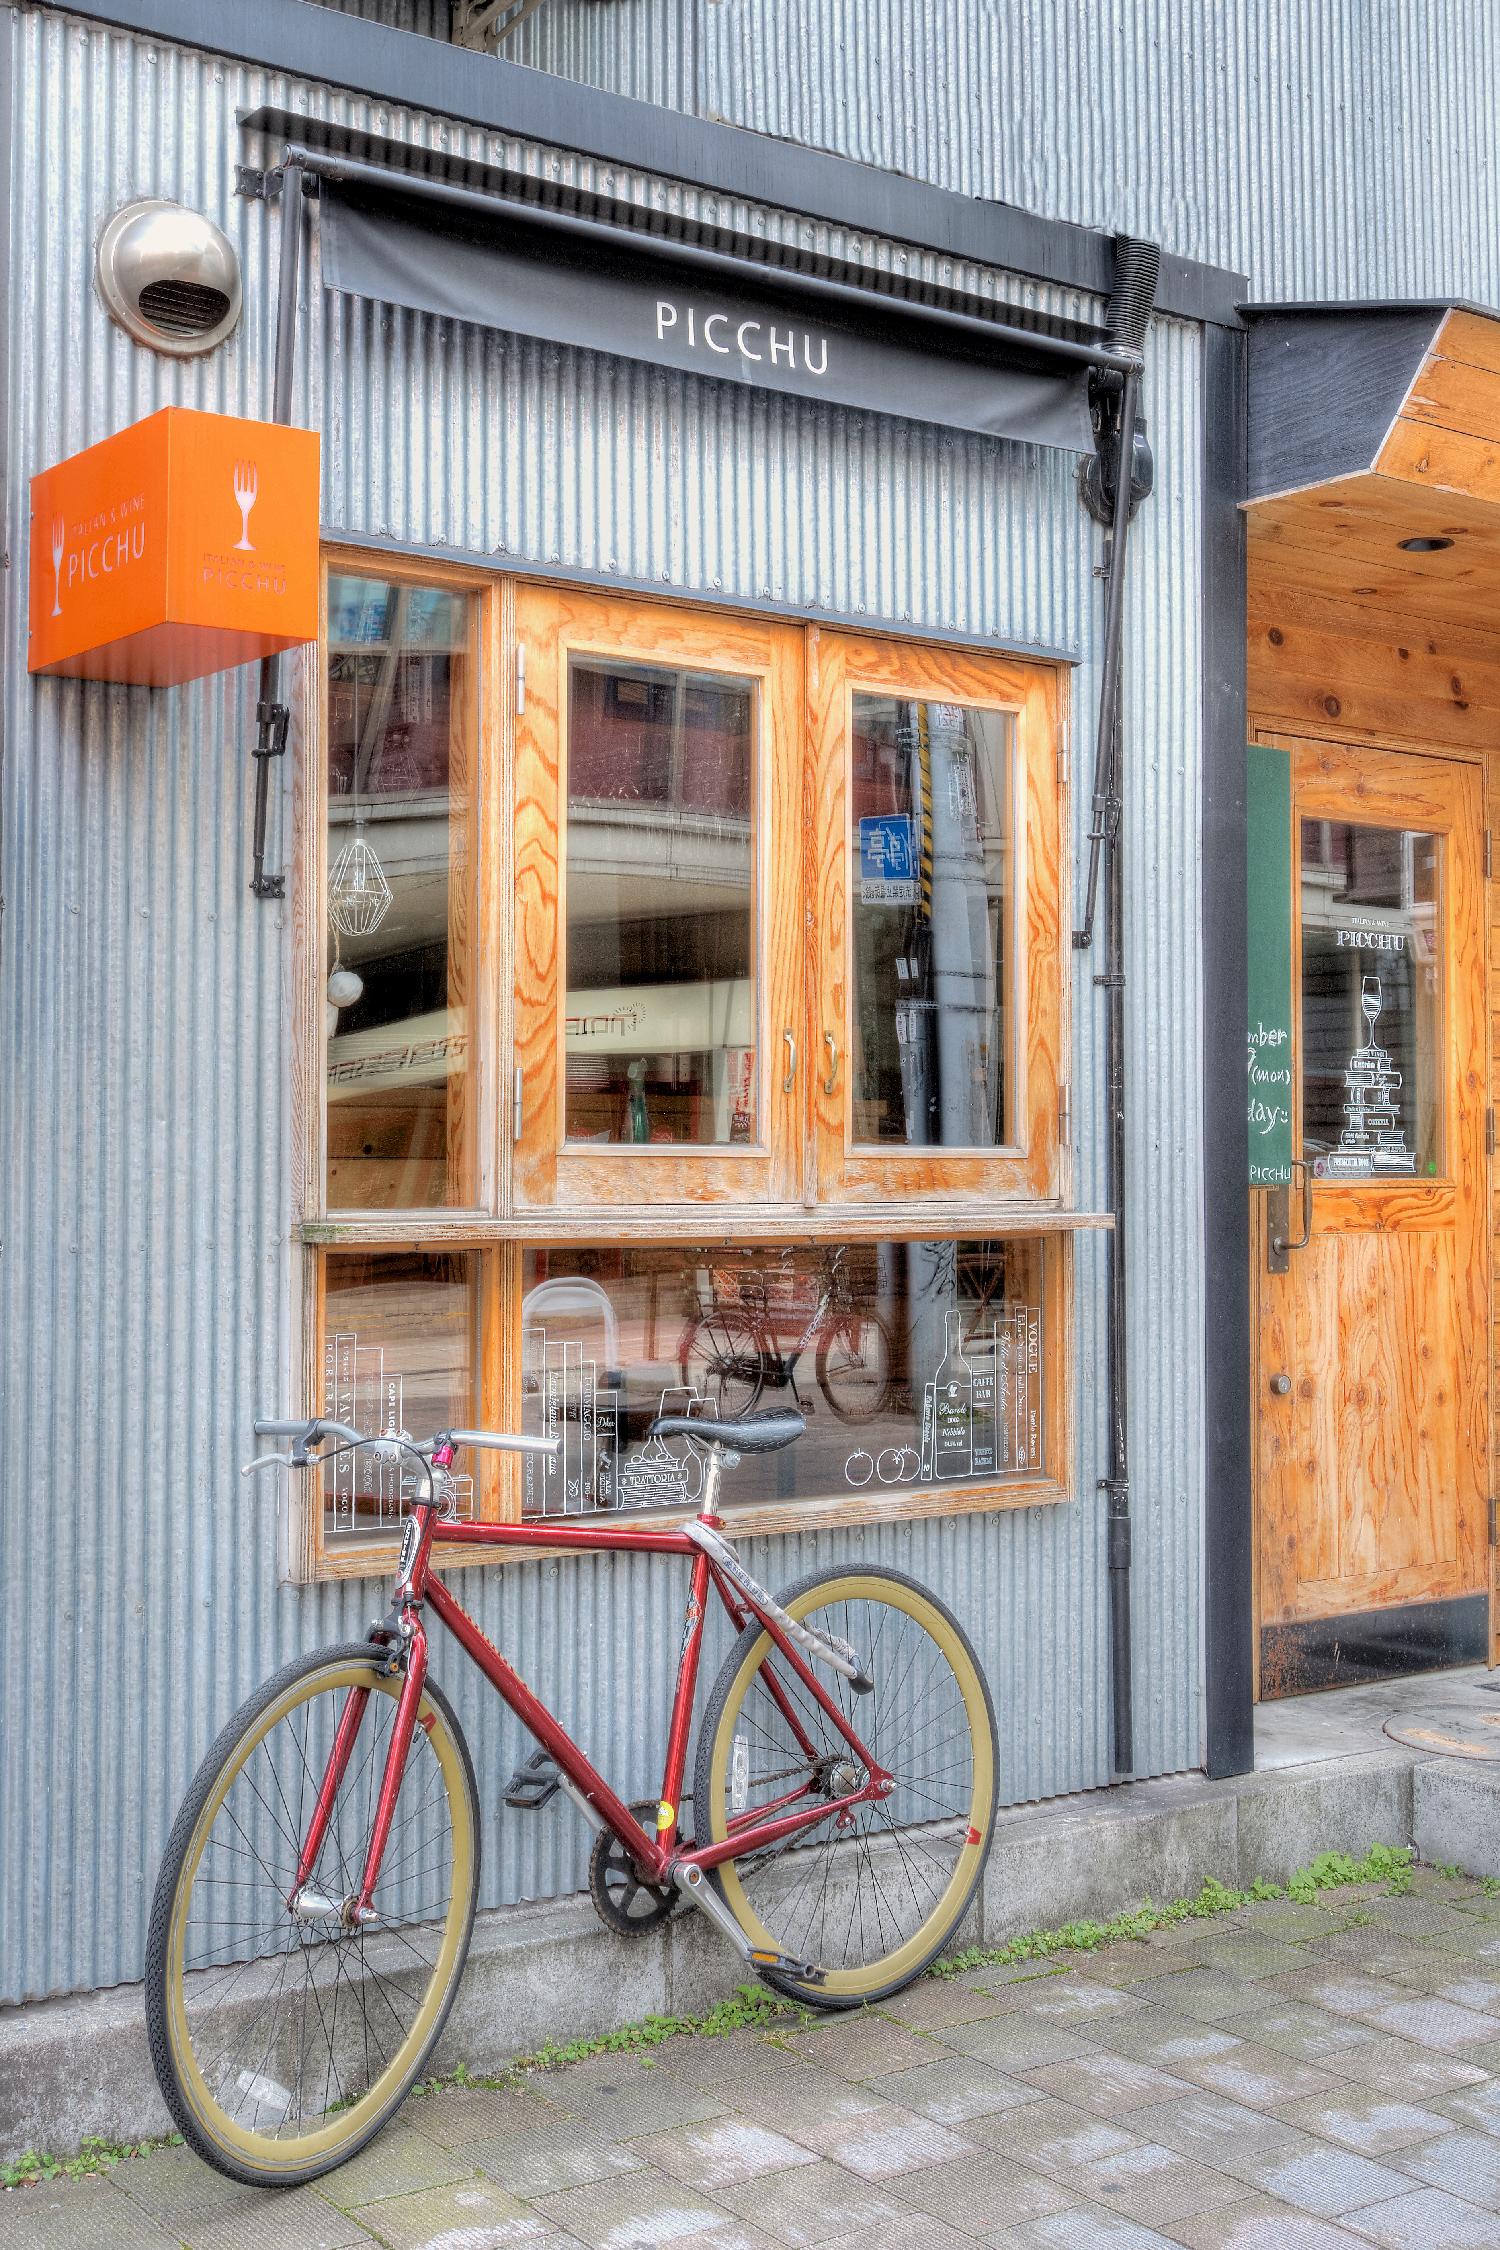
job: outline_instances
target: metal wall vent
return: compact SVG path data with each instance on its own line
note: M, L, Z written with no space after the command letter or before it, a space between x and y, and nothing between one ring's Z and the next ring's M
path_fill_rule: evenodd
M243 307L238 255L224 232L206 217L163 199L146 199L127 204L108 221L100 237L97 268L99 290L110 315L133 339L165 355L188 356L211 351L234 331Z

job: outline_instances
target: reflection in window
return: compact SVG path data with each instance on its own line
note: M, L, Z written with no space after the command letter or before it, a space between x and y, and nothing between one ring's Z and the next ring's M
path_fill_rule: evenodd
M690 1442L648 1438L649 1424L662 1411L733 1416L795 1403L808 1419L806 1436L782 1453L743 1460L724 1482L724 1505L835 1497L892 1498L917 1488L987 1485L1044 1473L1043 1253L1037 1241L815 1246L731 1252L704 1249L528 1250L523 1259L523 1427L562 1439L560 1457L524 1464L524 1511L534 1518L695 1503L701 1491L702 1459Z
M462 1203L471 1191L465 1123L468 1029L464 990L472 604L452 591L335 574L329 581L328 692L328 1057L328 1202L335 1207L392 1208Z
M1439 1070L1440 968L1438 949L1440 839L1430 834L1318 819L1303 819L1301 835L1303 1146L1317 1177L1336 1182L1435 1174L1440 1160Z
M368 1435L427 1438L443 1428L470 1426L476 1418L474 1388L477 1259L471 1254L330 1253L325 1260L323 1413ZM334 1455L323 1470L325 1539L333 1543L368 1537L397 1526L415 1490L416 1463L359 1449ZM445 1500L463 1519L475 1516L475 1463L461 1458L449 1479Z
M1006 1066L1012 719L1006 713L858 692L853 696L850 846L854 985L853 1136L856 1143L990 1149L1007 1141Z
M566 1133L571 1142L724 1144L757 1140L752 826L756 691L749 680L577 657L570 667L566 860Z

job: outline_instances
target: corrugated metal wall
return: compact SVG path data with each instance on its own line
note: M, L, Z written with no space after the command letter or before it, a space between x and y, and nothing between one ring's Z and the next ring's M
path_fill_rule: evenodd
M165 693L29 680L23 668L27 475L167 401L263 412L268 392L274 251L265 207L232 198L236 110L265 100L372 124L359 102L24 8L7 15L12 280L5 393L10 591L5 604L0 1120L5 1130L0 1572L17 1589L0 1756L0 1997L84 1987L138 1976L149 1887L170 1815L213 1728L244 1691L290 1652L364 1629L374 1589L277 1585L274 1500L237 1479L253 1413L288 1396L297 1267L288 1232L285 912L247 897L251 679ZM336 530L586 569L1077 651L1075 754L1087 761L1100 621L1096 546L1065 457L821 408L323 297L313 271L295 409L325 430L324 521ZM1146 399L1161 463L1158 496L1141 518L1130 622L1130 955L1140 1767L1166 1771L1198 1757L1198 1515L1201 1481L1198 998L1189 972L1198 924L1197 334L1158 323ZM910 1567L948 1595L985 1651L1001 1721L1005 1795L1018 1800L1108 1779L1105 1583L1100 1513L1100 1244L1083 1240L1079 1322L1080 1499L1069 1507L762 1545L751 1561L775 1582L848 1547ZM500 1569L468 1582L482 1619L636 1795L655 1787L647 1757L678 1635L674 1571L600 1561ZM102 218L127 196L155 190L212 212L245 249L248 314L234 343L206 363L168 364L134 348L107 322L90 286L90 249ZM486 1836L490 1897L545 1895L579 1882L584 1842L573 1814L556 1809ZM1097 1002L1085 976L1076 1002L1080 1203L1100 1198ZM452 1658L441 1670L459 1696L494 1803L518 1748ZM470 153L551 168L552 155L467 135ZM378 129L429 140L437 123L383 110Z
M1486 0L1190 0L1038 0L1024 7L964 0L651 0L546 0L507 48L515 60L900 171L954 190L1108 229L1125 229L1249 276L1256 295L1278 298L1455 295L1500 300L1500 7ZM691 25L699 64L695 87L675 94L675 73L654 63Z

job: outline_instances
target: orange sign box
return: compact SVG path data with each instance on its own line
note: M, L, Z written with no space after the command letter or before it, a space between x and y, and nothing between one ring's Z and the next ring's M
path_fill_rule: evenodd
M152 685L180 684L312 640L318 631L319 438L318 432L169 406L31 479L29 671Z

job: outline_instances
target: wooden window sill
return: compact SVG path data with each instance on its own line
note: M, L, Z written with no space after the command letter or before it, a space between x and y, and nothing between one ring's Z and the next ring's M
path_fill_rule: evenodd
M841 1531L891 1520L910 1521L1065 1504L1073 1498L1071 1491L1055 1480L1038 1476L986 1488L960 1489L933 1487L899 1491L883 1501L860 1495L833 1496L780 1505L725 1506L724 1525L729 1538L737 1540L788 1533ZM387 1575L394 1567L399 1541L395 1535L322 1552L311 1578L365 1579ZM435 1566L443 1577L470 1568L576 1558L584 1551L573 1547L518 1547L509 1551L492 1546L451 1546L435 1552ZM602 1514L597 1520L646 1528L693 1520L693 1508ZM590 1517L574 1517L569 1522L587 1523Z
M754 1205L572 1206L498 1216L477 1212L414 1210L337 1213L300 1223L298 1239L311 1246L380 1247L479 1246L512 1242L625 1244L679 1241L717 1247L795 1241L863 1241L995 1238L1112 1229L1113 1215L1021 1199L983 1202L966 1196L930 1196L872 1206Z

